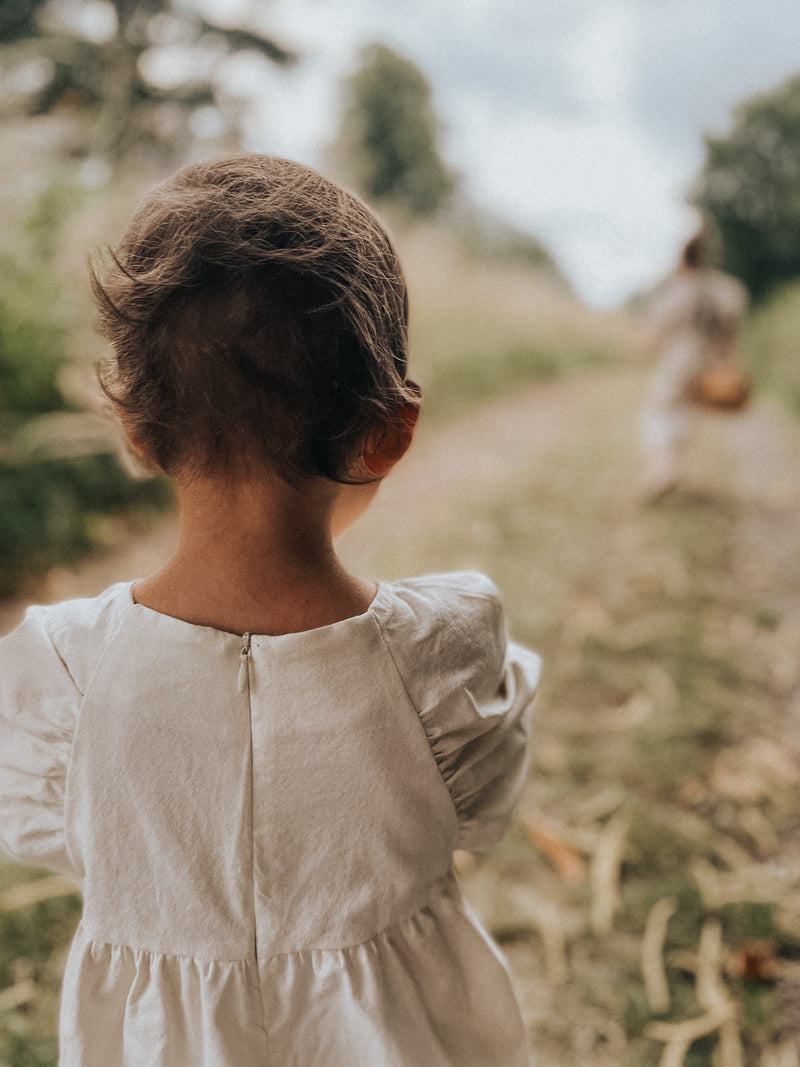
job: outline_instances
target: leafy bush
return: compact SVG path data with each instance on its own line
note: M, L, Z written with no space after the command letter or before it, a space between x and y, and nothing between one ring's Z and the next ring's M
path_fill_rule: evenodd
M724 136L706 138L706 161L694 199L695 204L714 220L722 241L722 266L743 280L756 300L761 299L777 285L800 274L800 77L794 77L771 92L755 96L738 107L730 133Z
M375 43L366 47L361 53L361 65L345 84L345 108L337 147L356 183L368 199L378 203L393 202L404 207L414 216L432 215L445 204L456 185L456 178L442 158L438 147L439 127L432 101L432 91L427 78L413 62L384 45Z
M8 423L8 416L38 414L62 409L66 406L57 382L59 367L63 359L67 331L60 312L60 291L55 279L45 270L36 266L24 266L7 254L0 257L0 412Z
M5 240L14 253L0 256L0 596L10 595L26 575L56 563L68 562L97 545L102 533L99 518L107 513L141 505L161 505L169 498L164 482L134 482L114 455L114 445L100 434L89 447L67 450L54 434L43 434L40 428L54 418L78 419L60 389L59 376L65 363L71 313L51 264L57 248L60 223L76 205L73 190L62 182L53 182L38 199L30 214Z
M102 538L101 516L133 507L164 507L171 499L170 490L164 480L134 481L127 475L114 455L101 453L79 457L54 458L16 465L0 462L0 596L12 593L23 576L57 563L71 562L96 546Z

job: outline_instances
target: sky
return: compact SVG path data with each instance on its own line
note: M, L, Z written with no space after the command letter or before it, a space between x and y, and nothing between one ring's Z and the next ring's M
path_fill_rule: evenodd
M291 71L265 70L266 86L253 131L254 147L320 167L341 111L341 80L357 66L360 46L377 39L416 62L432 85L434 107L442 123L441 153L461 175L464 189L473 200L543 240L580 296L592 305L611 308L665 276L697 222L685 199L703 166L703 134L725 134L737 103L800 72L800 29L794 0L402 0L198 0L225 21L259 20L278 40L299 51L301 59Z

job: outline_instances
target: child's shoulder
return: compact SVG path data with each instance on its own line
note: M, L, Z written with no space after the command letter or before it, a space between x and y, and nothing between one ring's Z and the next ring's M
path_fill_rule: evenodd
M132 605L131 582L122 582L112 585L96 596L69 599L48 605L33 605L27 609L25 618L35 620L54 639L76 631L87 632L114 628L116 623Z
M476 596L499 599L499 593L496 585L489 577L482 573L473 571L459 571L432 574L401 579L390 583L394 589L411 589L428 590L434 595Z
M470 603L476 608L500 604L500 594L494 582L481 572L461 571L406 578L389 583L391 588L397 596L409 602L415 601L424 602L434 608L449 610L455 606L462 607Z
M464 632L474 626L485 634L486 628L499 629L504 625L503 612L499 592L492 580L482 574L474 572L456 572L409 578L389 583L393 601L391 614L399 625L411 625L418 632L422 628L446 626L457 631L463 636Z
M449 732L463 740L471 735L476 722L488 723L500 715L505 700L515 707L528 703L539 682L540 657L510 640L497 587L483 574L464 572L409 579L385 585L379 599L378 622L387 648L411 700L421 717L430 738Z
M469 571L407 579L391 583L386 587L391 595L383 599L382 608L377 611L379 624L396 660L404 662L416 673L427 665L436 672L451 670L480 670L482 665L494 669L503 662L506 646L506 623L498 591L492 580L483 575Z
M113 635L133 603L129 583L116 583L95 597L69 599L50 605L34 605L28 608L22 622L5 640L10 647L28 648L32 656L36 645L50 644L75 678L89 671L99 652Z

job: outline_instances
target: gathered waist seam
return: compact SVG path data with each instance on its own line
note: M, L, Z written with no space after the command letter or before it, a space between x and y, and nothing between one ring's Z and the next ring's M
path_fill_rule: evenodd
M388 924L362 940L335 947L311 947L274 953L259 953L259 963L265 963L283 958L317 954L336 954L351 951L385 936L413 919L428 908L436 900L451 897L460 898L460 893L452 871L433 884L430 892L424 902L408 914Z
M454 875L451 871L433 884L426 900L407 915L387 925L363 940L335 947L311 947L275 953L255 952L251 955L239 957L196 956L143 947L93 936L80 924L76 936L88 945L126 952L136 956L144 956L205 964L253 964L258 966L273 960L295 956L318 954L336 954L354 950L389 933L413 919L431 905L435 900L450 897L461 898Z

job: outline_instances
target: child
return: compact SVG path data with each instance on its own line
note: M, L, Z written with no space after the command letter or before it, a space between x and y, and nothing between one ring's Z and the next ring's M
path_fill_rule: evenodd
M654 504L677 487L684 473L686 453L695 428L696 404L693 393L699 377L719 359L730 360L734 371L736 336L748 302L748 293L738 280L706 265L706 239L702 230L683 247L677 267L655 294L649 312L649 346L658 355L658 365L649 386L641 417L641 437L646 461L642 488L646 500Z
M407 292L393 246L366 206L311 170L284 160L251 155L186 168L147 196L115 254L93 277L103 328L115 351L101 378L136 452L175 481L182 534L175 556L157 574L92 598L32 609L0 648L0 847L20 861L68 873L83 885L84 913L67 961L61 1009L61 1064L94 1067L401 1067L527 1064L525 1035L506 971L493 945L462 902L451 872L452 851L489 846L501 836L524 775L528 709L538 673L538 658L508 642L495 588L481 575L459 574L376 584L346 574L332 548L332 536L355 518L411 442L420 392L406 377Z

